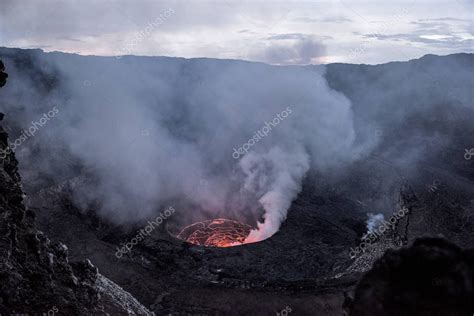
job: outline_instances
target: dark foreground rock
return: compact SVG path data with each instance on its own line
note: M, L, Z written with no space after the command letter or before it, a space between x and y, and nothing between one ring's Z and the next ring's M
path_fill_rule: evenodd
M3 87L6 83L6 79L8 78L8 74L4 72L5 68L3 63L4 62L0 61L0 87Z
M362 279L357 286L351 314L355 316L366 315L471 315L474 310L474 250L464 251L447 240L438 238L420 238L409 248L398 250L388 250L384 255Z

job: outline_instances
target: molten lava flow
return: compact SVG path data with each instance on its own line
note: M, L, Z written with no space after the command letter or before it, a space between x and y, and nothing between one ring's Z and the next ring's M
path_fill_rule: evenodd
M251 226L232 220L218 218L220 219L208 220L195 223L185 227L177 236L179 238L193 244L198 245L212 247L228 247L242 244L249 234L252 228Z

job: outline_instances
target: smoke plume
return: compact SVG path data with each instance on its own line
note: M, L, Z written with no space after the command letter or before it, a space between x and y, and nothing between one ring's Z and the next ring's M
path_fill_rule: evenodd
M237 220L255 226L246 242L264 240L276 232L301 189L302 182L309 172L347 196L365 205L364 212L388 214L395 208L401 182L433 182L432 172L444 157L439 153L448 152L462 163L465 148L471 148L464 135L472 135L472 55L462 54L443 57L429 56L405 63L368 66L335 64L323 67L277 66L239 61L207 59L188 59L157 57L88 57L59 53L44 53L38 50L2 49L2 56L9 74L10 84L4 87L0 102L6 109L6 123L12 123L10 140L21 139L22 133L52 110L57 108L57 113L14 149L21 160L20 169L28 192L81 175L87 175L87 181L74 187L74 203L83 210L96 211L105 218L118 223L145 221L172 204L176 211L172 218L180 225L221 217ZM446 166L456 172L457 164ZM377 80L373 80L372 73L379 73ZM387 96L386 87L393 87Z
M86 210L95 204L100 214L118 223L132 222L148 218L167 204L180 204L175 215L191 219L200 211L212 216L225 216L240 220L251 218L262 219L247 241L263 240L274 234L285 219L292 201L300 191L303 178L310 168L325 170L345 162L353 151L354 134L350 102L342 95L329 88L323 76L324 68L282 67L236 61L197 59L187 60L171 58L93 57L31 51L27 54L34 69L27 73L6 59L12 78L11 88L4 94L21 124L33 120L52 105L58 108L59 114L30 141L16 150L27 161L40 160L37 148L55 159L54 164L35 163L40 172L53 178L70 173L78 166L96 179L74 189L75 202ZM42 76L39 82L32 79L33 71L35 76ZM234 153L238 147L240 152L237 158Z

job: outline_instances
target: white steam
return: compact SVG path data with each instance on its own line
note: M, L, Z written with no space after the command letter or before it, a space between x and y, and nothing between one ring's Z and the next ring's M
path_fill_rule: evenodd
M244 189L254 192L258 192L260 197L259 202L265 210L264 219L264 223L258 223L258 229L252 231L245 242L253 242L263 240L270 237L279 229L280 225L285 219L292 200L300 192L302 179L310 167L309 155L301 148L294 149L294 152L286 152L277 146L271 149L268 153L262 154L257 154L251 153L242 160L240 165L246 176L244 184ZM270 167L271 171L267 172Z
M366 215L368 216L367 223L367 234L373 233L380 225L384 223L385 219L384 215L380 213L377 214L369 213Z
M163 206L180 204L175 215L191 219L197 210L234 219L259 218L263 207L264 222L258 224L258 230L252 231L247 241L258 241L272 236L285 218L292 201L300 191L303 178L310 168L320 171L339 166L353 155L354 133L350 103L344 96L330 89L322 76L323 68L305 67L280 67L254 63L200 59L146 58L124 57L120 59L78 56L54 53L39 53L33 60L42 70L53 74L57 79L54 89L45 95L38 92L36 84L28 80L9 82L16 87L9 97L15 98L15 93L22 93L25 99L37 99L40 103L29 116L33 118L38 109L52 103L57 105L61 114L42 131L43 135L30 142L29 146L38 145L45 153L43 160L50 156L61 157L65 149L96 177L96 181L75 189L75 201L85 209L95 202L101 214L116 222L126 223L148 218ZM254 134L289 106L291 114L255 143L248 153L238 159L232 158L233 150L248 142ZM35 165L40 171L56 178L59 170L68 170L67 159L58 159L57 164ZM25 161L37 161L41 157L23 145L20 153ZM10 66L10 73L18 78L27 77L21 70Z

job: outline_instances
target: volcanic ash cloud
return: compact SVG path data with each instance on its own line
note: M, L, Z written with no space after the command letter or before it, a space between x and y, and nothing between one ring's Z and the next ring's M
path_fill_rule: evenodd
M74 199L80 207L98 206L98 212L113 221L123 223L149 219L162 208L184 201L193 207L176 207L176 215L192 223L197 209L206 210L209 217L225 217L246 222L248 218L259 218L263 208L264 220L248 237L247 242L265 239L274 234L286 217L292 201L300 191L303 178L310 169L324 172L343 165L353 154L354 133L351 106L347 98L329 88L322 74L323 68L309 67L281 67L247 62L204 59L187 60L168 58L146 58L132 57L114 58L88 57L51 53L39 53L34 62L41 70L57 76L56 84L47 95L28 79L27 70L12 69L16 78L26 78L15 87L25 99L40 100L35 107L24 106L26 118L33 119L52 103L58 106L61 116L41 131L44 137L36 137L20 150L26 165L29 161L39 171L54 178L67 176L67 169L74 176L73 167L66 163L72 159L61 158L66 152L96 179L74 189ZM54 164L41 164L49 157L58 158ZM247 153L235 153L244 143ZM29 148L37 145L44 155ZM244 199L238 199L239 192Z

